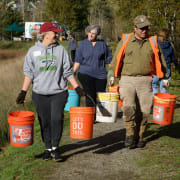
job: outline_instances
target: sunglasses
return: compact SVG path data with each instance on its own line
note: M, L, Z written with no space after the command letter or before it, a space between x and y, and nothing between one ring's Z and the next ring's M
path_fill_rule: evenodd
M149 30L149 26L144 26L146 27L138 28L143 31L144 30Z

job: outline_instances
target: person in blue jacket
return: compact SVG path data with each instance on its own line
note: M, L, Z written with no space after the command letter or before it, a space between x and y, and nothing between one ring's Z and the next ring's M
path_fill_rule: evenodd
M87 34L88 38L82 41L81 42L76 52L75 61L73 68L75 74L78 70L78 78L85 91L94 101L96 104L96 96L97 92L105 92L107 81L107 75L106 64L110 64L112 60L112 54L105 41L101 40L98 40L98 34L99 36L101 32L101 28L99 25L95 24L96 25L89 25L85 30L86 35ZM87 97L86 98L86 106L91 107L95 106L94 105L91 99Z
M168 79L169 83L171 79L171 64L174 63L176 65L174 50L172 46L170 41L168 39L169 34L167 29L161 29L158 34L158 43L161 49L165 59L168 70L167 74L166 75ZM159 82L160 84L160 93L168 93L168 88L165 88L163 85L163 80L159 78L155 75L153 75L153 80L152 84L153 92L153 98L155 93L158 93Z

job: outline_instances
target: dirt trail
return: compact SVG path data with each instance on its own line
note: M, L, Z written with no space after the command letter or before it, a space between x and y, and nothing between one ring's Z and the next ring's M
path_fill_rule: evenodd
M49 179L72 180L88 180L92 179L97 180L127 180L140 179L140 173L141 170L137 168L135 162L140 156L141 150L137 149L133 150L130 150L124 147L125 131L122 119L118 117L116 123L98 123L94 124L93 139L89 140L80 140L70 139L68 130L63 134L63 138L67 141L67 145L60 147L61 153L64 158L63 162L59 162L53 170L51 168L51 174L46 176L44 179Z

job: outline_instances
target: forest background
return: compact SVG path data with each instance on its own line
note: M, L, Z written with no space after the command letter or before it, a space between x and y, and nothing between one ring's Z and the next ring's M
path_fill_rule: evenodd
M84 31L85 27L89 24L99 24L102 28L102 32L101 36L104 40L117 41L121 34L131 32L133 29L133 19L138 15L143 14L147 16L150 20L152 24L151 31L152 34L156 33L162 28L166 28L169 30L171 43L173 43L176 51L178 63L180 55L178 51L180 47L179 39L180 37L180 1L178 0L109 0L30 0L16 0L16 7L11 1L7 0L0 0L0 12L1 10L0 19L1 24L0 29L0 37L4 37L6 38L10 37L10 33L5 31L5 28L13 23L16 23L23 26L25 22L30 21L40 22L55 21L59 23L65 30L70 30L75 33L84 35Z

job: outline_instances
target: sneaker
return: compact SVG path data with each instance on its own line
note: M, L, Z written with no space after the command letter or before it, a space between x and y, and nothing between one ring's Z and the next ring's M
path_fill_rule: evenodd
M55 161L59 161L62 160L61 155L60 157L59 149L57 147L54 151L53 149L51 154Z
M51 152L52 151L45 150L44 154L42 158L42 159L46 161L52 159Z
M139 141L137 144L137 148L144 148L146 144L146 142L144 141Z
M136 143L133 136L127 136L125 140L125 147L129 147L129 149L133 149L136 148Z

